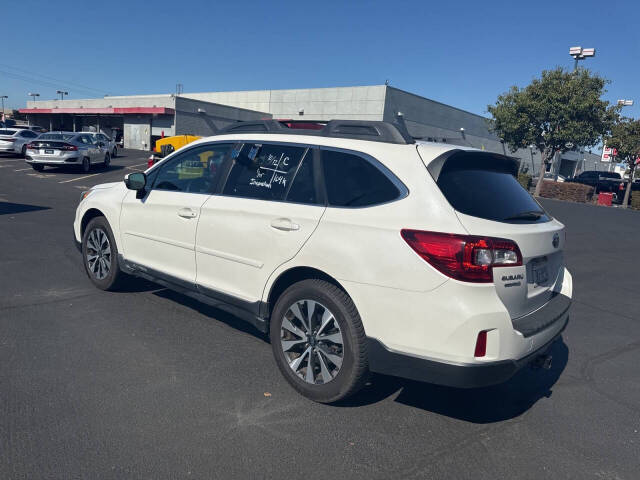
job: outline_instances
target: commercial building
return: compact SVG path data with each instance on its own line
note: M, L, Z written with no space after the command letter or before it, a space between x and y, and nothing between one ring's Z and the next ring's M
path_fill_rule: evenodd
M110 136L123 136L125 148L148 150L153 146L153 142L162 136L189 134L206 136L211 135L221 128L233 122L271 118L271 114L173 95L158 95L108 97L97 99L30 101L25 109L20 109L20 114L26 114L28 121L51 130L86 131L101 131Z
M403 116L411 134L428 141L443 142L512 155L520 159L522 168L539 176L541 165L541 155L534 147L511 152L489 128L487 118L386 85L369 86L301 89L184 93L179 96L168 95L107 97L95 100L62 100L29 102L21 112L28 114L30 121L58 129L59 125L79 129L87 124L102 127L108 123L124 126L125 148L149 148L150 142L164 131L165 135L188 133L199 135L213 134L216 127L223 126L232 121L265 118L312 120L353 119L394 121L399 113ZM586 152L571 151L564 154L556 166L559 175L568 176L585 169L606 170L607 164L600 164L600 156ZM102 113L105 108L114 109L108 113Z

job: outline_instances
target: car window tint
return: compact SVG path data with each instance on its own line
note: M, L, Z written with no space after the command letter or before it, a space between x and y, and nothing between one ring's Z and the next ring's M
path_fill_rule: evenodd
M520 184L516 178L517 170L509 160L484 154L466 153L458 153L451 156L444 165L437 180L437 185L453 208L464 214L489 220L510 223L535 223L550 221L543 208L536 201Z
M284 199L307 148L294 146L267 144L244 143L235 146L232 153L234 163L226 183L223 193L226 195L277 201Z
M155 180L153 189L171 191L191 193L203 193L208 194L213 193L220 173L225 156L231 145L227 144L215 144L213 145L204 145L190 149L170 159L159 167L159 171Z
M313 157L312 152L310 149L304 158L297 171L287 194L286 201L296 203L315 204L319 204L316 192L313 164Z
M390 179L376 166L369 161L357 155L337 151L323 150L322 159L328 202L330 206L339 207L360 207L389 202L399 197L400 193L398 189Z

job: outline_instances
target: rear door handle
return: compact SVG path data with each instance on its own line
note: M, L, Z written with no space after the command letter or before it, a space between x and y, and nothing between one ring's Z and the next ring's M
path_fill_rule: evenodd
M186 218L195 218L198 214L193 210L190 208L186 207L178 210L177 214L181 217Z
M278 218L272 220L270 224L272 228L283 231L295 231L300 229L300 225L291 221L290 219L286 218Z

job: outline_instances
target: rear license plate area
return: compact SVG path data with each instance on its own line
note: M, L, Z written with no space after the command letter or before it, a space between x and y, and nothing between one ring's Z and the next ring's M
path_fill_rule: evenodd
M547 283L549 279L547 261L546 256L541 258L534 259L530 262L531 264L531 278L533 284L540 285Z
M46 154L54 154L54 150L52 149L45 149L44 152Z

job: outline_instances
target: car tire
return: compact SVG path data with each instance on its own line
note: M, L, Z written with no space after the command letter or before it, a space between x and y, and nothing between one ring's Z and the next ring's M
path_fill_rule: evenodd
M21 155L24 159L26 156L26 144L24 144L21 149Z
M34 170L38 172L42 172L44 169L44 165L38 164L33 164L31 165L33 169Z
M104 169L108 169L110 165L111 157L109 153L107 152L105 155L103 166Z
M89 158L88 157L84 157L82 160L82 164L81 166L82 170L84 173L88 173L90 171L91 167L91 163Z
M105 290L115 290L122 282L125 275L120 268L118 262L118 252L112 231L105 217L99 216L92 219L87 226L84 232L82 240L82 249L83 261L87 275L94 285L100 289Z
M334 403L353 395L363 387L369 375L365 332L358 312L352 300L344 291L333 284L319 279L308 279L294 284L285 290L276 302L271 316L270 337L276 363L286 380L303 396L320 403Z
M111 157L114 158L118 157L117 156L117 147L114 146Z

